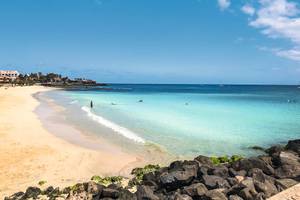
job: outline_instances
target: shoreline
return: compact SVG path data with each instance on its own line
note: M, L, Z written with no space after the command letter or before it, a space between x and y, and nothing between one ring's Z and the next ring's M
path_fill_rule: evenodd
M99 145L106 145L105 148L95 150L72 143L47 130L35 112L35 110L41 103L33 97L34 94L53 90L53 88L48 88L35 86L29 87L18 87L0 88L0 107L1 111L0 122L0 157L1 161L0 168L0 198L4 197L17 190L22 190L31 185L37 185L40 180L47 180L47 184L62 186L69 185L81 181L86 181L94 175L100 175L104 176L111 175L128 175L131 169L135 167L144 165L145 161L142 157L125 152L113 145L108 143L104 139ZM72 131L72 134L78 135L81 131L75 132L70 126L68 131Z
M143 158L145 163L156 163L165 164L176 159L183 158L179 156L172 155L165 149L157 144L147 141L143 143L131 140L131 139L117 132L114 128L98 122L88 116L86 112L82 110L80 105L73 106L73 103L70 104L68 100L56 96L50 95L46 92L45 92L34 95L39 100L40 104L35 111L45 128L51 133L73 144L86 148L94 150L106 150L113 152L117 149L118 151L122 151L126 153L133 154L140 158ZM97 115L97 117L103 117Z
M132 154L139 158L138 160L144 160L143 164L152 163L166 164L176 159L183 158L181 157L172 155L160 146L151 142L140 143L132 140L118 133L112 128L100 123L96 122L92 119L83 111L78 107L73 107L61 102L60 98L56 96L48 95L46 91L33 96L39 100L40 104L35 110L35 111L43 125L51 134L75 145L78 145L85 148L97 151L108 151L112 153L124 152L132 155ZM128 175L127 171L119 174L123 175Z

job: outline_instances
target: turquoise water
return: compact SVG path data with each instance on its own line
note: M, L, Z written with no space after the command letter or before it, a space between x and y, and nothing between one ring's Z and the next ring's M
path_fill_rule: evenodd
M82 108L82 115L97 125L103 125L113 130L116 137L121 137L135 144L142 145L146 143L156 143L171 153L182 156L194 156L200 154L213 155L236 154L249 155L254 153L249 147L255 145L266 147L270 145L285 142L290 139L300 138L300 88L296 86L252 86L208 85L112 85L106 90L95 89L87 90L76 90L63 92L70 104L74 104ZM94 105L93 109L88 108L92 99Z

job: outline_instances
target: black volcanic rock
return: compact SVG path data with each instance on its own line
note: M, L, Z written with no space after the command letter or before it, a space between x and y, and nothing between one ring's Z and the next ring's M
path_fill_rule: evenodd
M177 194L179 193L175 194L174 199L175 200L193 200L192 197L189 196L185 194Z
M221 192L217 189L213 190L208 191L206 194L205 194L203 199L208 200L227 200L227 197Z
M266 196L267 198L278 193L278 191L275 185L271 182L267 180L266 180L262 182L255 180L254 181L254 185L257 192L261 192L265 194L265 198Z
M8 197L4 197L6 198L3 200L20 200L27 199L25 197L25 193L23 192L18 192Z
M53 197L54 198L59 196L59 195L63 192L59 190L59 187L55 187L57 188L53 188L53 190L47 194L49 197ZM49 190L49 186L47 189ZM43 193L44 195L44 192Z
M54 187L52 186L50 186L46 188L43 192L43 194L47 194L46 195L50 194L54 191Z
M154 195L153 191L152 190L149 186L138 186L136 194L138 200L159 200L160 198L158 196Z
M258 194L257 192L252 190L248 188L243 188L245 189L240 190L238 194L238 195L244 199L245 200L252 200L256 199L257 194Z
M292 179L277 179L276 181L275 179L275 184L277 187L278 191L282 191L297 184L298 182Z
M229 198L229 200L244 200L242 198L237 195L230 195Z
M42 193L40 192L42 192L40 188L36 187L31 187L27 188L27 189L24 196L26 198L38 198L36 197Z
M189 162L174 162L170 165L169 170L170 171L163 172L159 177L159 181L162 186L169 190L171 190L179 188L183 186L189 185L192 181L193 179L197 177L198 168L199 168L197 163L193 161Z
M128 199L133 200L137 200L137 198L136 194L134 194L127 190L123 189L121 189L119 193L119 195L118 200L130 200Z
M258 168L262 170L265 173L269 175L275 174L274 173L274 169L268 163L261 159L257 157L252 157L248 159L243 159L236 162L232 164L232 167L236 170L244 170L248 171L253 168Z
M171 172L167 172L163 173L160 177L160 182L164 188L165 186L166 188L167 189L176 189L186 185L190 184L196 175L191 171L175 171Z
M286 144L286 149L292 151L296 152L299 156L300 154L300 139L296 140L293 140L289 141L287 145Z
M102 192L104 187L92 181L91 181L87 183L86 190L88 193L94 195L92 196L98 195L100 196Z
M230 177L226 179L230 185L231 186L233 186L239 183L239 180L236 178L234 178Z
M249 196L251 193L251 197L252 196L257 194L257 192L254 185L253 179L248 177L239 183L235 185L228 190L227 191L227 195L238 195L242 197L241 194L241 192L243 196Z
M208 171L212 168L211 167L205 166L200 166L198 170L198 172L197 176L200 178L204 175L208 175Z
M267 181L265 180L272 182L273 184L275 179L272 177L265 174L264 174L262 170L257 168L252 168L254 169L249 170L248 175L250 178L251 176L254 181L256 181L262 182Z
M102 194L101 197L107 197L115 199L119 197L119 190L110 188L105 188L102 190Z
M205 156L200 155L193 160L197 161L199 164L199 166L213 166L213 164L210 158Z
M265 194L261 192L262 193L258 193L256 196L255 194L255 200L265 200L266 198Z
M263 155L259 155L261 156L258 156L259 159L263 161L267 164L273 167L273 160L271 156Z
M279 145L274 145L276 146L273 146L265 150L265 152L269 154L269 155L273 157L279 155L281 151L285 150L284 149L283 147Z
M275 176L279 178L286 178L299 179L300 177L300 165L299 158L296 154L289 152L281 152L278 157L277 160L278 158L277 162L280 163L280 167L278 167L275 171Z
M237 171L234 169L230 167L229 169L228 167L228 172L231 177L242 176L246 176L247 172L246 170L241 170Z
M299 158L295 153L289 152L281 152L279 155L279 160L281 165L299 165Z
M223 178L218 176L212 175L204 175L202 178L202 180L204 184L208 189L225 188L230 188L230 184Z
M188 195L192 197L198 197L202 196L208 191L205 185L201 183L197 183L193 184L189 186L184 187L182 191L183 191L183 193Z
M208 169L208 173L211 175L214 175L219 176L225 178L229 176L228 172L228 168L225 166L217 166L213 168L209 170Z

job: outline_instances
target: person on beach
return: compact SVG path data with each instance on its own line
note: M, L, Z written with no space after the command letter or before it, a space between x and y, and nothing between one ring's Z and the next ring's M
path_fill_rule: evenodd
M90 107L93 108L93 101L90 102Z

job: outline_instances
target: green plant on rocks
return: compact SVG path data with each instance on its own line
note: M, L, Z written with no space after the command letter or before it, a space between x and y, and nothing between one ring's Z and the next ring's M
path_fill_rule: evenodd
M38 185L41 186L45 185L47 182L48 181L42 180L38 182Z
M67 190L74 192L78 190L78 184L76 184L67 188L69 189Z
M229 163L231 160L232 159L228 156L227 155L219 157L220 163Z
M214 165L218 165L221 164L219 158L214 156L209 158L211 159L211 160Z
M131 179L128 184L129 187L132 187L139 184L142 180L144 175L149 173L157 171L161 167L158 165L149 164L147 165L142 168L134 168L131 173L133 176L134 174L134 178Z
M210 157L211 160L214 165L218 165L226 163L230 163L243 159L243 157L239 155L234 155L230 157L226 155L225 156L217 157L213 156L215 157Z
M92 177L91 180L99 184L101 184L107 186L114 183L115 184L121 184L121 183L124 178L120 176L114 176L102 178L102 177L96 175Z
M95 176L92 176L91 180L97 183L99 183L103 180L102 179L100 176L96 175L93 175Z
M244 158L243 156L238 155L234 155L232 156L231 157L231 162L235 162Z

